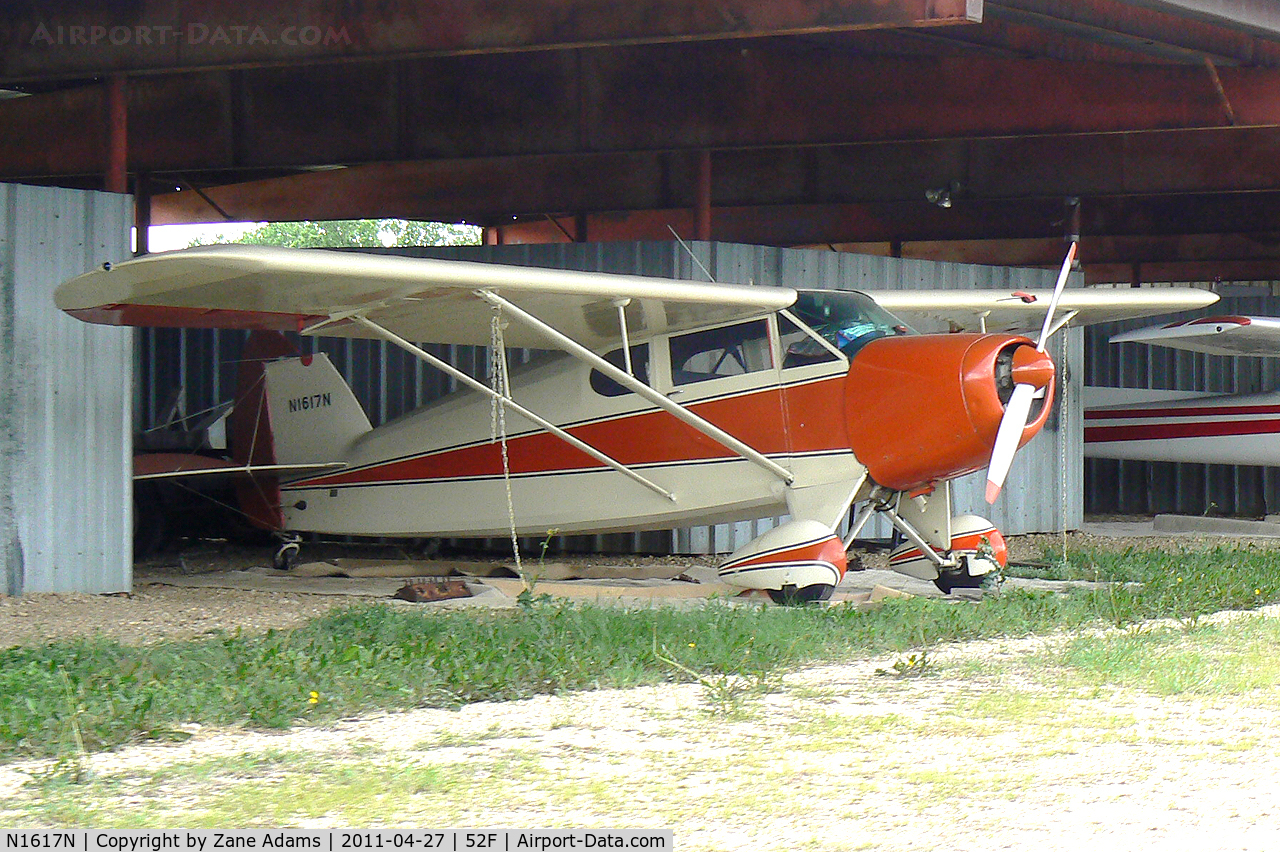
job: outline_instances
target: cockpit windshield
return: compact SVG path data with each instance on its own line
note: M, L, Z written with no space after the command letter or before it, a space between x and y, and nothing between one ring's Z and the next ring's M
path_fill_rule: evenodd
M875 303L871 298L859 292L842 290L803 290L789 311L846 355L850 357L869 342L882 337L914 333L907 325Z

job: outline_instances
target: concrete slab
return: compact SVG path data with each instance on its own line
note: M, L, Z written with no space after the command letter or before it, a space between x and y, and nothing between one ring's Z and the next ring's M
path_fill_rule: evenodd
M1154 530L1153 521L1148 519L1131 521L1087 521L1081 524L1079 531L1091 535L1115 538L1130 538L1164 536L1168 534Z
M444 577L460 574L474 573L463 569L473 568L490 564L473 561L451 560L431 560L373 559L340 557L327 561L310 562L298 565L288 572L291 576L311 577L342 576L356 578L401 578ZM501 565L495 562L493 568L500 569Z
M714 581L714 570L692 571L708 581L698 582L664 579L611 579L539 580L534 592L562 599L634 606L692 606L713 599L742 604L768 603L767 594L743 595L741 589ZM183 587L220 588L295 594L335 595L374 600L390 600L401 587L423 575L411 571L397 577L375 576L308 576L260 568L192 574L140 574L135 577L136 584L156 583ZM934 584L886 570L869 569L849 572L835 592L833 601L860 606L874 605L887 598L908 596L965 600L982 599L982 590L965 590L946 597ZM438 608L515 606L523 585L518 579L490 577L469 579L465 584L473 597L406 605ZM1083 583L1010 578L1005 587L1058 591ZM381 566L369 573L378 574L390 569Z
M639 601L648 602L718 598L730 599L739 596L741 589L721 583L696 583L666 580L606 580L596 581L574 580L567 581L541 580L534 587L534 595L546 594L560 598L601 602ZM514 599L524 590L521 580L489 577L482 581L484 585L494 587Z
M1156 516L1153 521L1153 529L1159 533L1215 535L1242 537L1280 537L1280 523L1231 518L1161 514Z
M1280 519L1272 518L1262 521L1232 518L1160 514L1151 519L1120 521L1088 521L1082 524L1078 531L1092 535L1114 538L1132 538L1182 536L1217 536L1243 538L1280 538Z

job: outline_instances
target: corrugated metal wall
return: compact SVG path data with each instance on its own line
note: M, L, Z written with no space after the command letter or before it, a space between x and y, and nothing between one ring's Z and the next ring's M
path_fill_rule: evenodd
M132 394L132 331L84 324L55 309L52 293L59 283L105 261L117 262L128 257L132 198L114 194L0 184L0 387L4 404L0 412L0 541L6 594L47 591L116 592L131 589L131 436L128 405Z
M1024 270L730 244L694 243L690 248L716 281L814 288L1021 289L1054 286L1054 271ZM959 480L955 493L956 513L973 512L990 517L1009 533L1052 531L1077 527L1083 518L1079 464L1082 430L1078 399L1078 370L1068 367L1068 406L1018 457L1000 501L994 508L985 506L982 474ZM185 384L188 413L231 397L235 362L243 334L148 329L139 335L137 415L140 423L152 424L165 397L173 388ZM677 242L619 243L389 249L393 253L634 274L703 281L708 277ZM349 381L375 426L451 390L451 381L392 346L378 342L325 340L316 342ZM607 552L729 552L774 525L775 519L665 532L571 537L566 548ZM486 375L486 351L469 347L427 347L476 376ZM1058 337L1056 346L1068 345L1077 365L1083 343L1079 330ZM888 525L870 528L866 535L888 535ZM509 542L494 542L494 548L509 548Z
M1087 511L1102 514L1204 513L1258 517L1280 511L1280 470L1266 467L1162 463L1089 459L1085 462ZM1160 318L1096 325L1086 330L1086 384L1093 386L1171 389L1225 393L1251 393L1280 389L1280 359L1216 356L1137 344L1108 344L1111 334L1160 322ZM1216 285L1222 301L1198 313L1205 316L1238 314L1280 316L1280 297L1273 282Z

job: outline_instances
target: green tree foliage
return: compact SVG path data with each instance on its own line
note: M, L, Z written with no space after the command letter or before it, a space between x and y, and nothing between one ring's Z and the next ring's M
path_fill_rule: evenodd
M356 220L304 221L266 223L237 237L219 236L192 241L192 246L225 243L295 247L365 247L432 245L470 245L480 243L480 228L472 225L392 219L364 219Z

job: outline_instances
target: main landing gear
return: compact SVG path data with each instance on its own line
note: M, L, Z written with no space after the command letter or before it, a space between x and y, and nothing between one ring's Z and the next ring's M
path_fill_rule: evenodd
M764 589L777 604L800 604L828 600L847 570L845 547L840 538L825 524L811 520L792 520L766 532L734 552L719 566L718 573L721 580L729 584L747 588Z
M900 573L924 580L931 580L944 594L950 594L957 589L979 588L988 576L1001 570L1007 563L1007 547L1002 535L990 521L975 515L962 515L951 519L950 547L944 552L933 546L923 548L912 540L902 543L890 554L890 567Z
M843 542L828 525L814 520L793 520L772 529L733 553L718 569L720 579L728 584L767 591L771 599L780 604L802 604L829 600L848 569L846 548L875 513L883 514L907 540L890 554L890 568L903 574L933 583L946 595L960 589L980 587L985 578L1001 570L1007 563L1007 548L1002 535L989 520L975 515L951 516L950 486L944 482L932 494L913 497L876 486Z
M793 606L821 602L830 600L834 592L834 585L820 583L802 587L787 585L780 589L770 589L766 590L771 600L777 605Z

